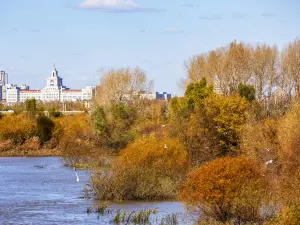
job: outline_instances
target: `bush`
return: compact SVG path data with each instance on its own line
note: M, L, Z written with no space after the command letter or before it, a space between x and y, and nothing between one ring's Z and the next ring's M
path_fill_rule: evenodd
M217 159L198 168L189 173L187 180L181 189L180 196L180 200L192 206L196 210L200 210L204 215L215 219L222 222L228 221L239 216L245 221L256 221L260 219L259 211L262 206L263 197L265 193L266 183L258 167L250 160L243 158L234 158L227 157L223 158Z
M27 150L39 150L41 147L40 141L39 137L34 137L30 139L25 141L26 142L22 145L22 149Z
M49 114L50 116L55 118L60 117L63 115L61 111L57 111L54 107L50 107L49 112Z
M85 114L82 114L74 116L67 116L55 119L55 125L52 136L53 136L52 141L58 143L59 147L62 151L62 155L64 163L68 166L74 166L84 168L89 167L89 160L92 159L92 161L97 160L102 160L101 154L99 156L100 151L98 151L98 155L94 152L95 144L95 140L92 129L90 117Z
M162 172L166 175L172 176L176 176L183 171L185 171L187 159L187 153L182 145L175 139L160 139L154 136L153 134L148 137L143 137L129 145L126 149L121 152L120 161L120 166L128 168L141 167L146 168L157 169Z
M27 116L21 114L19 115L8 115L3 117L0 121L0 139L3 140L11 140L13 145L18 145L22 144L27 140L36 135L37 131L36 125L34 121L30 120Z
M287 113L283 119L279 121L278 136L280 146L279 157L280 161L287 170L290 170L299 167L300 163L300 104L298 103L293 106L291 110Z
M290 207L283 208L280 214L275 219L265 224L268 225L299 225L300 223L300 203L298 203Z
M91 178L92 187L96 198L106 200L115 200L119 201L126 200L158 200L175 198L177 188L183 179L186 171L187 154L182 145L176 140L169 139L165 140L158 139L153 134L149 137L144 137L129 145L126 149L121 152L120 160L111 171L100 174L95 173ZM166 143L167 148L164 147Z
M11 140L2 140L4 141L0 141L0 152L10 150L13 146Z
M263 164L270 160L277 161L278 157L278 151L279 147L278 140L278 121L270 119L267 119L257 123L248 123L242 127L241 136L241 149L243 154L260 163Z

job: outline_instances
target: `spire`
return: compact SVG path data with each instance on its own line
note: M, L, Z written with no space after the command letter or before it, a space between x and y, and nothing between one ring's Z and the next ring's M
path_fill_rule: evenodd
M55 65L55 61L54 64L54 69L56 69Z

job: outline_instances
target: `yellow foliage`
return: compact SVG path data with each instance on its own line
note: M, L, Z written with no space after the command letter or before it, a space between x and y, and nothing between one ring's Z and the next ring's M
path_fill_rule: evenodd
M283 163L285 167L296 168L294 167L299 167L300 163L300 104L295 104L292 108L286 115L279 123L278 134L279 143L281 148L279 152L279 156L281 163Z
M119 163L116 163L111 171L104 171L100 174L94 173L91 178L91 184L96 197L103 200L114 200L118 201L127 200L136 200L140 199L149 200L161 200L175 198L178 185L181 183L183 178L184 178L187 166L187 153L181 144L177 140L167 139L166 140L157 138L153 135L149 137L143 137L128 146L121 153Z
M161 171L164 171L168 174L173 174L177 171L182 171L186 167L187 159L187 153L182 145L178 140L170 139L157 139L154 135L150 135L150 137L143 137L137 140L131 144L125 149L121 152L120 161L121 165L126 168L139 167L143 167L151 169L157 169Z
M21 114L19 115L8 115L3 117L0 121L0 139L3 140L10 140L15 144L21 144L25 142L27 140L36 135L37 131L36 125L34 121L29 119L28 116L24 115L25 114Z
M278 148L279 148L277 136L278 128L278 121L270 119L267 119L263 121L255 124L248 123L242 127L241 136L241 149L243 154L260 163L264 164L268 161L272 159L273 161L277 159L278 155Z

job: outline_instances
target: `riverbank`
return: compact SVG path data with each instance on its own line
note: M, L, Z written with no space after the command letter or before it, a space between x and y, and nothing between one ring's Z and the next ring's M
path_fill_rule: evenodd
M16 148L12 149L4 151L0 151L0 157L55 157L60 157L62 154L61 150L56 148L54 149L44 149L44 148L36 150L32 150L19 148Z

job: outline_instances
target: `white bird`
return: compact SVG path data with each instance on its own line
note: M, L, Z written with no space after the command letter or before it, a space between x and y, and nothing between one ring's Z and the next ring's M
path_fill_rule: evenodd
M167 147L167 145L165 143L164 146L165 150Z
M273 162L273 160L270 160L266 162L266 165L274 163Z
M76 168L74 166L74 171L76 175L77 178L76 181L79 182L79 178L76 171Z

